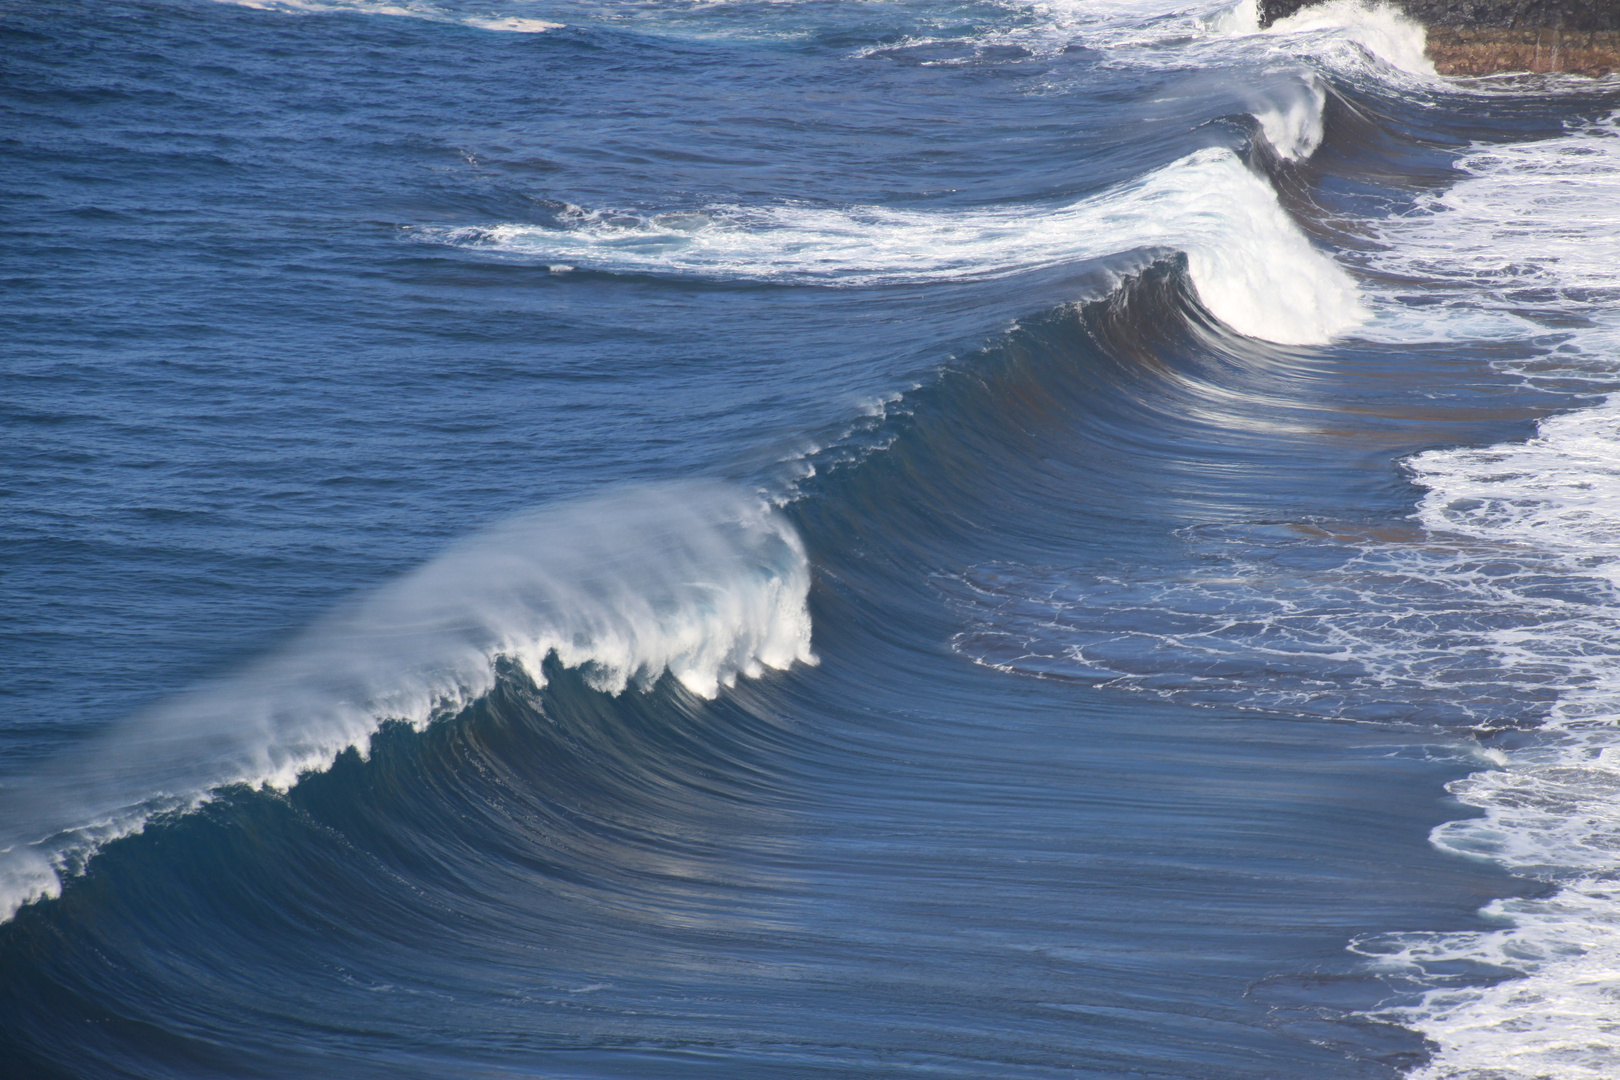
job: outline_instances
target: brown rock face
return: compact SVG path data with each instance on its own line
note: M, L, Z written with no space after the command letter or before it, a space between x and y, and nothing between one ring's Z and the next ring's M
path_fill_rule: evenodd
M1397 0L1394 5L1428 29L1428 52L1439 73L1474 76L1508 72L1562 72L1598 76L1620 70L1620 0ZM1259 0L1263 27L1308 5L1305 0Z
M1431 27L1428 31L1428 54L1441 74L1476 76L1507 72L1562 72L1601 77L1620 68L1620 31L1576 31L1553 29L1516 29Z
M1427 27L1483 27L1509 29L1620 30L1620 0L1397 0L1393 5ZM1261 24L1267 25L1308 5L1311 0L1261 0Z

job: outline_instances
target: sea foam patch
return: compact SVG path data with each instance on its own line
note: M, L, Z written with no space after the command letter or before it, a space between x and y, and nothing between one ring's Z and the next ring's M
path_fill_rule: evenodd
M1420 1031L1441 1048L1432 1063L1412 1075L1423 1080L1484 1077L1519 1080L1547 1077L1597 1080L1620 1072L1620 1033L1611 1020L1620 991L1620 654L1620 467L1620 402L1610 398L1603 406L1544 421L1537 437L1525 443L1423 454L1413 461L1415 479L1429 488L1419 514L1431 529L1459 532L1556 560L1571 578L1585 581L1585 603L1567 593L1536 598L1547 616L1538 622L1503 628L1493 644L1505 669L1551 671L1559 691L1538 741L1495 755L1498 768L1473 774L1448 786L1457 801L1482 811L1482 816L1442 824L1430 836L1438 847L1462 856L1490 859L1521 875L1563 884L1547 899L1496 902L1485 910L1503 929L1478 933L1386 935L1357 943L1381 968L1428 977L1464 964L1518 973L1516 979L1479 985L1444 985L1427 992L1419 1003L1388 1009L1383 1015Z
M1444 191L1420 196L1411 212L1378 224L1376 234L1386 246L1368 260L1385 280L1445 284L1445 290L1418 290L1387 286L1369 291L1379 317L1366 330L1392 339L1556 338L1554 354L1537 366L1569 373L1589 369L1606 381L1620 352L1619 322L1609 314L1620 293L1614 274L1615 237L1620 234L1620 129L1613 117L1558 138L1514 144L1476 146L1456 163L1465 176Z
M1524 442L1427 452L1409 461L1413 479L1427 489L1417 516L1431 532L1494 545L1510 557L1554 563L1574 589L1525 591L1543 617L1500 629L1491 645L1506 671L1542 671L1556 693L1538 740L1494 755L1496 766L1451 784L1452 795L1482 815L1441 825L1430 838L1440 848L1562 886L1547 899L1499 901L1483 911L1502 928L1474 933L1380 935L1356 943L1381 968L1438 984L1417 1002L1388 1008L1382 1016L1419 1030L1439 1048L1432 1061L1412 1074L1418 1080L1597 1080L1620 1075L1620 1030L1612 1021L1620 983L1620 624L1620 399L1610 396L1596 406L1541 422L1536 436ZM1503 366L1523 379L1582 377L1610 387L1620 366L1620 282L1620 133L1613 117L1552 140L1477 148L1458 164L1470 175L1408 217L1385 225L1385 268L1455 286L1443 312L1467 328L1500 316L1521 320L1549 351L1533 361ZM1463 966L1495 971L1499 978L1462 984L1447 974Z

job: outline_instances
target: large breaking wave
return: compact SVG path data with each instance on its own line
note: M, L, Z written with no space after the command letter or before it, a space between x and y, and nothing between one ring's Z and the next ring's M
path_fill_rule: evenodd
M690 483L634 490L530 513L468 540L436 560L322 621L284 648L245 671L183 695L121 725L99 746L32 784L7 792L6 835L0 854L0 914L8 917L27 901L59 894L62 880L110 840L139 831L154 814L192 808L229 784L284 789L351 748L363 752L382 721L403 721L417 728L456 713L492 690L501 663L515 665L534 686L545 686L547 659L580 671L587 684L611 695L649 687L667 675L695 695L711 698L739 677L811 662L808 563L792 525L755 499L718 485Z

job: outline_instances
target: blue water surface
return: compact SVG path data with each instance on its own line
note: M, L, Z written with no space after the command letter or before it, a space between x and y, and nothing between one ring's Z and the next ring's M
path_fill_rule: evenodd
M63 890L0 927L0 1054L19 1077L1014 1076L1223 1078L1392 1077L1425 1055L1415 1034L1354 1018L1391 991L1343 951L1352 936L1395 927L1470 928L1485 900L1537 887L1430 849L1426 830L1461 813L1441 785L1468 770L1456 717L1380 703L1379 723L1248 695L1275 671L1230 670L1214 702L998 669L965 640L986 574L1189 576L1214 557L1192 529L1327 521L1365 530L1404 523L1416 496L1396 462L1421 448L1515 438L1572 395L1509 384L1470 346L1278 345L1237 336L1201 306L1175 245L1098 247L1015 274L873 281L606 269L481 242L491 228L623 230L610 244L679 245L732 214L1040 214L1133 182L1206 147L1230 149L1269 182L1324 251L1355 252L1356 219L1403 211L1472 139L1547 136L1603 98L1415 96L1302 58L1216 54L1174 37L1122 50L1116 22L1056 24L1040 5L853 3L269 9L196 1L0 3L0 518L1 796L77 768L134 718L204 679L231 676L332 609L516 513L704 478L778 506L807 548L815 665L745 677L710 701L668 679L615 697L552 658L545 687L507 666L491 694L420 732L396 723L287 792L241 784L108 845ZM1328 87L1326 142L1311 161L1289 165L1259 143L1253 95L1306 72ZM562 23L531 34L474 25L507 17Z

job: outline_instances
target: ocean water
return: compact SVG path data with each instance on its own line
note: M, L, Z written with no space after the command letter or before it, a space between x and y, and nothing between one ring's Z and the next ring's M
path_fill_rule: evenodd
M1253 7L1137 0L403 0L0 0L0 524L0 1073L9 1078L1042 1077L1201 1080L1614 1080L1620 1049L1620 84L1568 77L1439 78L1423 55L1423 30L1388 9L1335 0L1260 31Z

